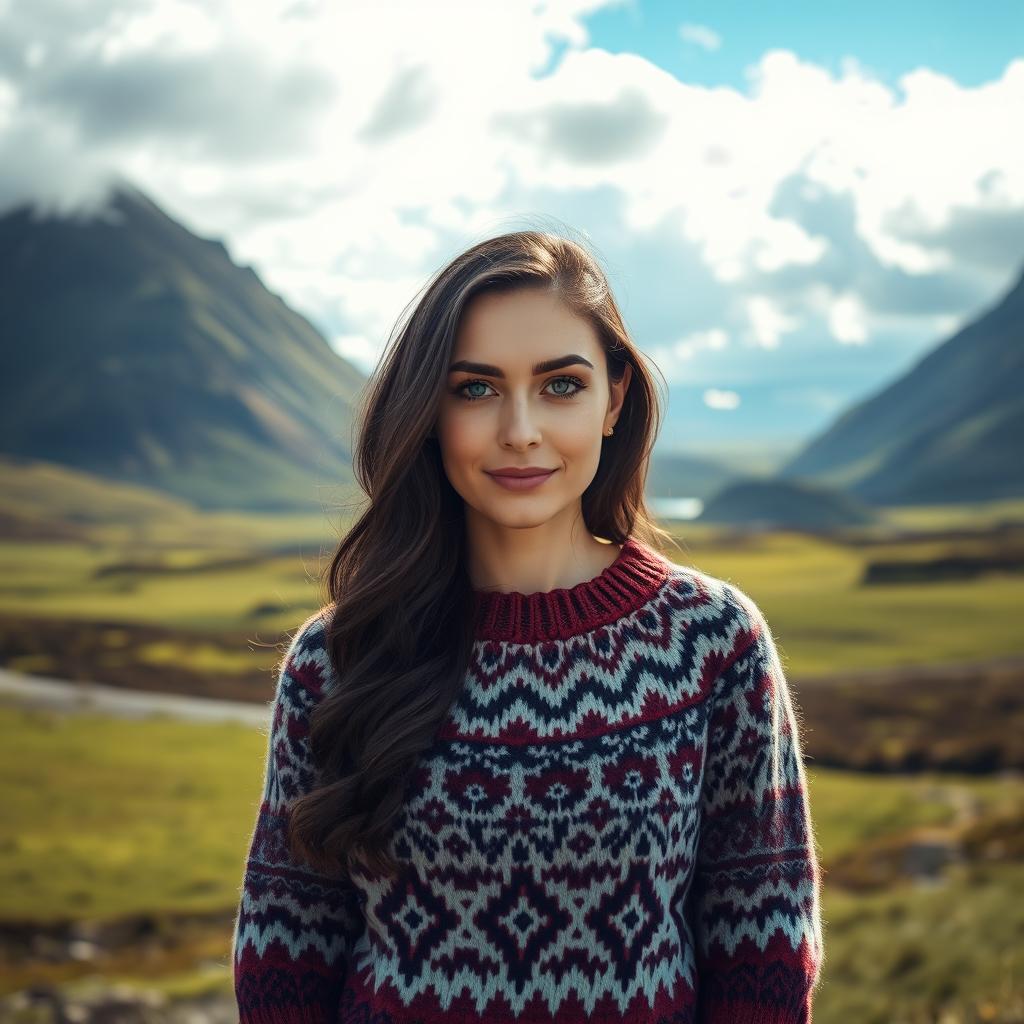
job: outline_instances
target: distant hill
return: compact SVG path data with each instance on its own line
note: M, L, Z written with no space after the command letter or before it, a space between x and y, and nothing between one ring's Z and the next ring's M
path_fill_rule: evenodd
M0 369L0 452L12 456L46 460L111 479L159 489L205 508L277 511L320 508L318 486L352 486L350 435L353 402L365 379L363 374L336 354L313 326L263 285L251 267L235 265L220 240L198 238L137 190L125 185L112 192L108 213L100 217L39 216L27 204L0 216L0 251L4 256L0 301L4 314Z
M715 461L688 454L656 451L652 456L646 484L647 495L660 498L693 498L704 499L715 493L727 480L734 479L738 474L731 468Z
M202 517L193 506L164 492L127 483L109 481L100 476L51 462L0 455L0 535L5 539L94 541L98 527L128 526L134 539L141 536L150 525L157 525L169 533L180 524L182 535ZM205 533L212 533L208 518L201 526Z
M336 511L330 516L312 515L301 509L287 516L225 510L205 511L163 491L117 481L51 462L0 455L0 537L8 543L8 558L3 567L14 573L20 565L10 541L71 543L92 550L85 562L94 560L183 566L208 559L204 552L215 552L217 557L261 557L297 551L305 555L332 546L347 524L346 517ZM169 548L187 549L180 561L167 554ZM17 583L12 581L6 591L17 594ZM338 494L339 503L353 496ZM84 571L82 562L74 571Z
M878 512L840 491L804 482L792 482L773 480L744 480L728 484L707 502L696 522L735 524L766 529L795 529L826 531L837 528L872 524L878 520Z
M871 398L853 407L777 471L781 479L801 478L844 488L867 502L880 505L972 502L1024 495L1024 460L1021 453L1024 436L1024 273L1002 299L980 317L923 357L908 373Z

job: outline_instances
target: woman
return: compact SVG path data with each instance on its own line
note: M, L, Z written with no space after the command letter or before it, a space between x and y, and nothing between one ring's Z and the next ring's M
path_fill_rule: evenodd
M666 538L644 507L644 483L659 416L656 392L597 263L582 245L551 234L525 230L484 241L456 258L432 280L371 381L354 462L369 504L340 543L328 575L329 603L299 627L278 674L262 799L246 865L232 948L240 1024L448 1021L807 1022L823 959L819 872L796 717L772 634L756 604L738 587L667 559L653 545Z

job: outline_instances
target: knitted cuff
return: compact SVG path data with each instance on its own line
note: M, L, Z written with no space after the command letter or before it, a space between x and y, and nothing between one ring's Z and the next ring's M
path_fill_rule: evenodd
M698 1024L812 1024L812 996L809 992L806 997L797 1005L783 1006L728 999L702 999L697 1017Z

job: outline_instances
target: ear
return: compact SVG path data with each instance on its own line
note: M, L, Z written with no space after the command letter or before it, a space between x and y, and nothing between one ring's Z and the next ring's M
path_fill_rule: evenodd
M610 426L614 426L621 414L625 396L632 376L632 365L627 362L624 366L624 372L620 382L610 383L610 397L608 413L611 420Z

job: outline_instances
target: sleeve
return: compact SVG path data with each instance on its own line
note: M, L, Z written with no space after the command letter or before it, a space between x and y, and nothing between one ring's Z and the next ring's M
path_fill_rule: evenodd
M247 856L232 943L233 977L240 1024L334 1024L352 947L363 926L357 888L350 881L324 876L290 857L285 832L292 801L312 787L315 773L309 743L309 714L323 691L323 682L330 666L319 627L311 626L309 621L296 633L279 673L273 705L261 801Z
M821 878L797 721L776 645L762 613L746 595L737 591L743 609L739 656L716 679L701 797L701 825L691 893L690 918L695 938L698 973L698 1020L699 1024L811 1024L813 994L819 981L824 954L820 905Z

